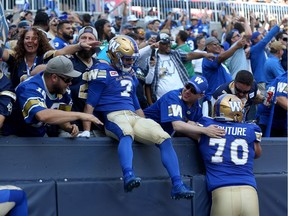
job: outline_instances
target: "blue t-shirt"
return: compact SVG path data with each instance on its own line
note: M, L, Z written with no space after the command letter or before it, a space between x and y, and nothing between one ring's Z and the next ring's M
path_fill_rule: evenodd
M199 148L206 168L206 176L208 191L212 191L220 187L239 185L249 185L256 188L256 183L253 172L253 163L255 154L254 147L254 142L260 142L262 136L261 129L255 124L228 122L220 122L210 118L204 117L198 122L205 127L215 124L226 130L226 134L224 138L211 138L206 135L202 134L199 144Z
M211 98L213 94L218 87L224 83L226 83L232 81L232 78L230 74L221 63L219 65L218 60L218 55L216 55L216 58L212 61L206 58L203 58L202 66L202 70L203 76L207 79L208 83L208 88L205 93L205 96L207 100L211 100Z
M284 74L285 72L281 64L280 59L275 56L271 54L271 55L266 61L264 65L264 73L266 81L266 85L269 85L274 79L280 75Z
M287 98L288 96L287 74L287 72L286 71L285 73L279 76L268 86L267 87L267 91L275 91L275 98L278 96L283 96ZM274 112L273 115L272 128L275 129L280 129L282 130L286 128L287 131L287 111L277 104L275 104ZM258 107L257 114L259 118L259 124L263 125L267 125L268 124L270 115L272 115L271 111L271 107L266 106L263 104L259 104Z

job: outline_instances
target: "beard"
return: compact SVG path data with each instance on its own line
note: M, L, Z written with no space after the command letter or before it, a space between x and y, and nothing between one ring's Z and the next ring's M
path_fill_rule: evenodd
M49 92L52 94L65 94L66 90L67 90L67 88L63 88L58 85L60 84L55 84L54 86L53 84L52 91Z
M92 57L96 52L96 48L91 48L89 51L85 50L78 51L78 55L82 58L84 59L88 59Z
M70 35L63 32L63 35L62 35L64 39L64 40L68 41L72 39L73 39L73 35Z

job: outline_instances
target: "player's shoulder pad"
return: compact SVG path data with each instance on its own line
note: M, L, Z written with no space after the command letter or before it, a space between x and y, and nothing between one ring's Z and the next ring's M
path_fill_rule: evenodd
M115 71L110 70L113 69L112 67L105 63L98 63L96 67L88 72L88 81L90 81L98 79L106 79L107 77L107 75L113 76L117 75L118 77L118 73ZM114 73L116 72L117 74Z

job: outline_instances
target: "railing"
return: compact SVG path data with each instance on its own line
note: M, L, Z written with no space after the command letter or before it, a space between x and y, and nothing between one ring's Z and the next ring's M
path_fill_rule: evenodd
M213 22L219 20L218 14L224 5L225 7L225 13L230 13L233 8L237 14L244 16L248 18L250 10L263 21L266 13L270 17L275 17L279 22L284 16L288 16L288 4L282 3L285 1L278 0L278 4L272 3L246 2L219 0L210 0L206 1L196 0L131 0L129 4L130 9L128 12L134 14L141 19L147 14L148 10L152 8L157 17L162 20L166 19L168 12L183 13L187 13L189 16L194 15L199 15L204 12L204 8ZM105 11L105 4L108 5L110 11L114 15L121 14L122 9L121 0L28 0L30 4L30 10L35 11L40 8L43 8L52 3L61 11L73 11L77 13L100 13ZM6 11L13 11L13 1L9 0L2 0L2 2ZM25 0L15 0L16 4L23 2L24 5ZM20 3L17 7L21 7Z
M186 13L191 16L192 15L198 15L206 10L212 21L218 21L218 13L221 11L222 7L225 7L225 13L231 14L233 8L237 14L244 16L248 18L250 11L254 13L256 17L258 17L263 21L266 13L269 17L274 17L279 20L285 16L288 16L288 4L281 3L277 4L271 3L245 2L239 2L223 0L210 0L206 1L194 0L155 0L134 0L131 2L132 10L139 18L144 17L147 13L147 8L152 8L157 14L158 18L162 20L166 19L168 12L182 13Z

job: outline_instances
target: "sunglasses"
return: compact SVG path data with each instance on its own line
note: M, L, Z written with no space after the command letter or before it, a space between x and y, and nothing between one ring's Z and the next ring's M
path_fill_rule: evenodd
M244 91L240 89L235 85L235 89L238 93L247 94L251 91L250 90L248 91Z
M185 86L185 87L188 91L189 89L192 94L197 94L196 90L195 90L194 86L190 85L192 84L187 83Z
M61 80L67 84L71 82L72 82L73 78L69 77L62 77L64 76L57 75Z

